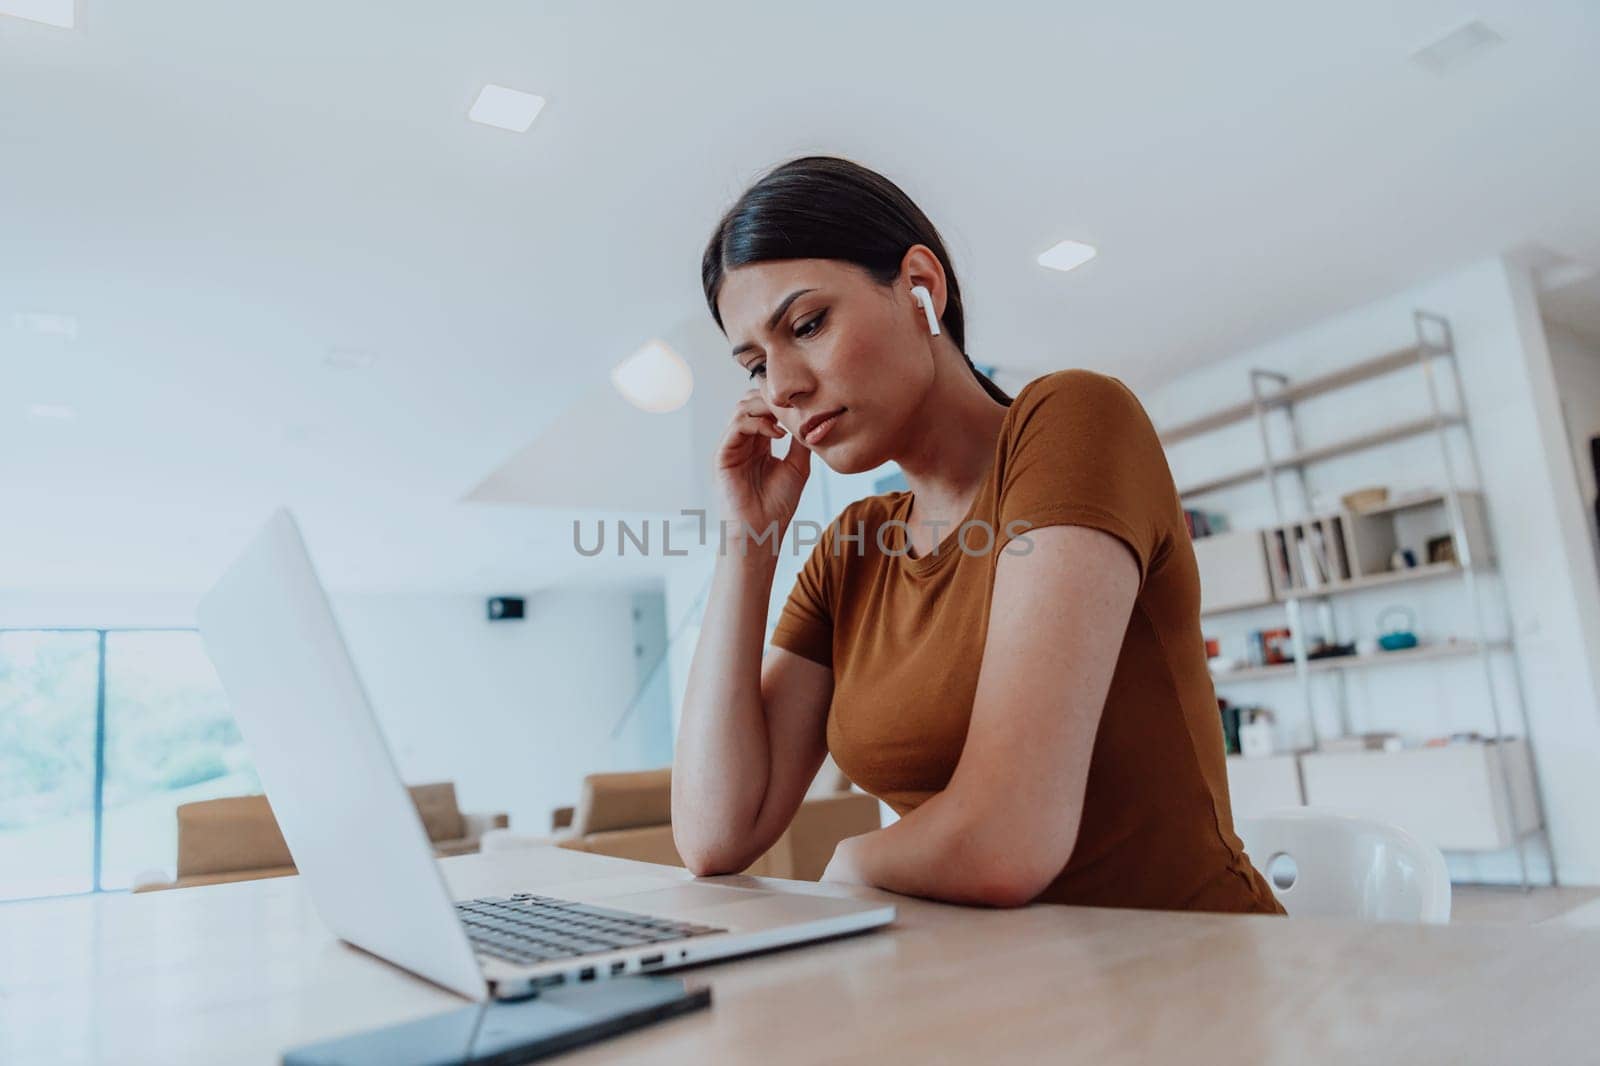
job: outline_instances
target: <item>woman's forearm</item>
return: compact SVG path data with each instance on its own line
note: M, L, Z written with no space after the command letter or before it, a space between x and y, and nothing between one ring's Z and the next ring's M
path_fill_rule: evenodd
M937 794L888 827L848 839L839 845L849 851L847 864L857 881L889 891L954 903L995 906L1018 906L1036 897L1047 885L1051 871L1040 868L1025 842L1007 842L1003 826L964 805L962 797L947 791Z
M691 869L701 870L729 865L728 849L737 847L756 820L766 793L770 769L769 738L760 688L761 662L766 618L777 559L770 546L729 544L717 560L685 691L675 753L672 785L674 837L681 855Z

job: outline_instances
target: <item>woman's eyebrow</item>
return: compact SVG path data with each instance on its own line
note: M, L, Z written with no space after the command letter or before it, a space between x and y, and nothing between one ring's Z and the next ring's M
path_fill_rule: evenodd
M768 332L774 329L781 318L793 302L800 297L816 290L812 288L804 288L792 292L782 300L767 321L766 328ZM752 342L746 342L733 349L731 355L735 359L744 352L752 349L757 346Z

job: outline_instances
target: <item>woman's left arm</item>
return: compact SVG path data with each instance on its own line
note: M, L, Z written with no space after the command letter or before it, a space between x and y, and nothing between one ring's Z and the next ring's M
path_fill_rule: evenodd
M1019 906L1037 897L1064 868L1077 837L1090 760L1099 721L1139 587L1141 570L1132 550L1115 536L1087 526L1053 525L1026 531L1031 551L1002 551L996 570L988 628L968 734L949 786L889 827L841 841L822 879L866 884L905 894L967 904Z

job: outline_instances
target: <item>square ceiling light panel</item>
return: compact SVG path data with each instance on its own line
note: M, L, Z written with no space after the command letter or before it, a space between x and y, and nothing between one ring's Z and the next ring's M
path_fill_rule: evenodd
M493 84L488 84L483 87L468 116L474 122L520 133L528 130L545 105L545 98L536 95Z
M61 28L75 28L75 10L76 0L0 0L0 15L7 15Z
M1097 251L1092 245L1070 240L1064 240L1047 250L1038 257L1039 264L1048 268L1060 271L1069 271L1096 257Z

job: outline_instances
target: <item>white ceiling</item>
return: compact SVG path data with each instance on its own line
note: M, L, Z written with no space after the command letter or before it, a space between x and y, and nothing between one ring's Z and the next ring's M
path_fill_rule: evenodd
M81 0L77 30L0 20L0 587L118 584L202 587L273 502L298 507L331 582L348 587L503 590L592 575L570 549L570 515L459 502L465 494L604 381L607 370L647 340L702 314L698 254L717 214L763 168L802 151L847 154L896 178L943 228L966 290L974 358L1015 368L1096 367L1145 384L1483 255L1529 243L1600 264L1600 8L1588 0L1295 4L811 4L543 2L223 4ZM1417 67L1407 54L1475 15L1507 42L1444 77ZM524 136L470 124L464 113L490 80L547 97L546 110ZM1039 268L1037 253L1069 236L1098 246L1099 258L1067 276ZM75 341L12 328L12 312L71 313L80 326ZM325 367L330 347L372 353L367 369ZM71 405L72 421L30 419L30 404Z

